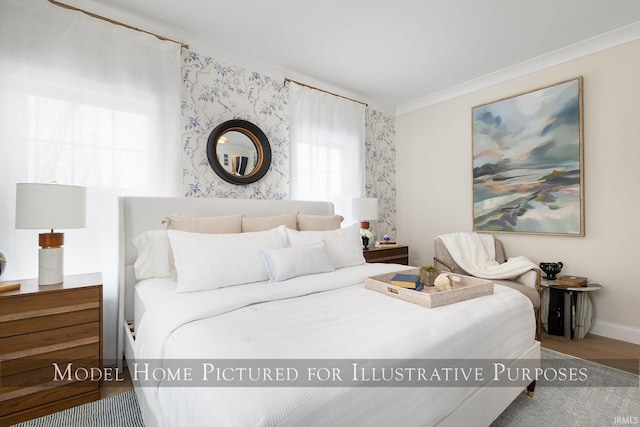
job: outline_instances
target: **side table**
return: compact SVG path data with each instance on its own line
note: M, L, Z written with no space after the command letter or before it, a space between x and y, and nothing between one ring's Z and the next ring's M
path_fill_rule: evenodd
M20 280L21 288L0 293L0 426L6 426L100 399L101 381L83 381L71 376L63 380L56 380L55 362L64 370L71 363L82 374L86 370L102 367L102 278L100 273L65 276L63 284L39 286L38 279Z
M398 245L389 247L371 247L363 251L363 254L367 263L392 263L409 265L409 261L408 246Z
M543 292L541 304L541 313L543 324L548 332L553 335L549 330L548 321L550 314L563 318L563 335L570 340L575 338L580 339L586 335L591 325L591 303L588 293L602 289L600 284L592 283L582 287L569 287L556 285L554 281L542 278L541 283L543 288ZM556 292L560 291L563 298L563 305L560 312L553 313L549 311L550 294L554 291Z

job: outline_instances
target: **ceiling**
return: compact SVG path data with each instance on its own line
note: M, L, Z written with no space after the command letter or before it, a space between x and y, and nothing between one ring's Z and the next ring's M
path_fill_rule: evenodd
M236 52L276 66L295 75L301 75L345 91L367 101L374 101L394 108L501 71L530 60L640 22L640 0L318 0L311 2L293 0L94 0L94 2L158 24L221 49ZM81 7L89 6L83 1Z

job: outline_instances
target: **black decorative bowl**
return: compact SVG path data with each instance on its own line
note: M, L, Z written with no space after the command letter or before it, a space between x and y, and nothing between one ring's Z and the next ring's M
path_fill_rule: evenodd
M543 262L539 264L542 271L544 271L546 275L546 279L551 280L555 280L558 273L559 274L563 266L563 262Z

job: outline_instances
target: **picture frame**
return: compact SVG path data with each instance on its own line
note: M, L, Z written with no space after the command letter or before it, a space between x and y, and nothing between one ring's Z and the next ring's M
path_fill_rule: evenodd
M472 112L473 228L476 232L585 236L584 210L583 119L583 77L575 78L473 107Z

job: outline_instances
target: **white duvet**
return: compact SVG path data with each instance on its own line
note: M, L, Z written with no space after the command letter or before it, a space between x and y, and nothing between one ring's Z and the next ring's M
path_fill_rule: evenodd
M535 324L531 302L519 292L496 285L494 294L433 309L429 309L365 289L362 283L365 277L398 270L407 267L387 264L366 264L317 275L301 277L278 283L257 283L201 292L176 294L170 282L142 282L137 285L138 300L144 305L136 326L136 359L230 359L245 358L268 359L376 359L467 358L471 359L514 358L534 342ZM361 425L408 425L418 419L422 425L436 425L475 391L471 388L426 387L422 388L273 387L265 388L195 387L167 387L161 382L143 391L165 426L230 425L244 426L271 425Z

